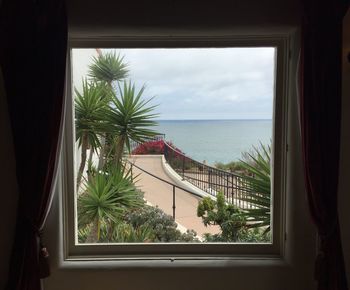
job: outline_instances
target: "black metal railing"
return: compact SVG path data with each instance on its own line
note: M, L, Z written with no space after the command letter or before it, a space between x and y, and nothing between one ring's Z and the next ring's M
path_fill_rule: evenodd
M130 143L130 151L131 153L139 146L147 142L160 141L165 141L165 134L158 134L154 136L145 140L145 141L141 143L136 141L131 140Z
M172 216L175 221L176 215L176 189L182 190L193 195L199 196L198 194L194 192L182 187L175 184L159 177L152 173L144 169L132 162L128 160L127 159L128 164L129 164L132 175L133 175L133 169L134 167L147 174L157 179L158 180L168 184L168 185L172 187Z
M222 192L224 194L226 201L242 209L250 209L254 207L254 205L248 201L244 200L251 198L248 194L248 185L246 179L239 175L218 169L192 159L165 142L164 151L164 155L167 162L175 172L177 172L182 178L200 189L213 196L216 196L218 192Z

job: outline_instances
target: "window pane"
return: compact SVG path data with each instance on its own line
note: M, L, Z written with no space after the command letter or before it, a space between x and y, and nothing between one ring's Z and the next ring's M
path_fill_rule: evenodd
M78 225L77 234L79 243L139 243L180 242L203 243L215 242L246 243L265 243L271 241L271 195L270 164L273 130L273 114L275 74L275 48L269 47L246 48L127 49L72 49L73 77L73 94L75 109L75 175Z

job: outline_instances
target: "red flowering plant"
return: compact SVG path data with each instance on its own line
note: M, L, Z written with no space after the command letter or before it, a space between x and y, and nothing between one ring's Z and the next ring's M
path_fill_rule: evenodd
M165 143L164 145L164 140L158 140L154 141L148 141L138 145L132 152L133 155L137 155L154 154L164 154L164 149Z
M185 154L170 141L165 142L164 140L151 140L153 141L148 141L138 145L131 153L133 155L159 155L164 154L167 160L172 167L176 170L183 170L183 168L188 169L191 167L191 159L185 156Z

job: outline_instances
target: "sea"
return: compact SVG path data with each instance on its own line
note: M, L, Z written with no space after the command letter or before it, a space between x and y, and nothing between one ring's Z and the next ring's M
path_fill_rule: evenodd
M213 165L217 162L227 163L231 161L237 161L242 158L242 153L252 150L252 146L258 146L260 142L264 144L270 144L272 137L272 120L157 120L158 125L155 129L160 133L165 134L166 141L172 141L175 146L182 150L185 154L193 159L201 162L205 161L208 164Z

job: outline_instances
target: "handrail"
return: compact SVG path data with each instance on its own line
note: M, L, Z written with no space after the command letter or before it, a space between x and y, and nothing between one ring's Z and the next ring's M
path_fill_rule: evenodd
M180 175L182 179L187 181L196 187L213 196L216 197L218 192L222 192L224 195L227 202L233 204L238 207L244 209L249 209L253 206L248 200L248 181L243 176L222 170L197 161L187 156L176 148L172 147L169 143L165 141L165 134L160 134L149 141L157 141L162 140L164 143L164 148L163 153L166 161L174 171ZM161 179L151 173L145 172L156 178ZM140 143L134 143L135 147L140 145ZM178 187L188 192L190 191ZM192 195L196 193L190 192Z
M149 175L155 178L172 186L173 188L173 198L172 202L173 202L172 206L173 212L173 218L175 221L176 213L176 188L180 189L188 193L201 197L200 195L196 193L186 189L173 183L166 180L157 176L142 168L136 165L129 160L125 160L131 165L131 173L134 166L135 167L140 170Z
M241 175L230 172L220 169L217 168L193 159L192 158L187 156L182 152L168 144L168 142L164 140L164 144L169 148L185 158L186 158L190 159L198 163L203 166L207 167L218 172L221 172L225 174L229 174L238 177L242 177Z
M161 133L160 133L146 139L145 142L160 141L164 141L165 144L165 134ZM130 145L130 152L131 152L141 144L143 143L131 140Z
M149 175L170 185L187 192L194 195L201 197L203 197L197 193L194 192L184 188L166 180L159 177L140 167L131 162L132 161L127 160L127 162L131 164L131 166L135 167Z
M226 201L235 205L243 209L247 209L252 208L253 205L247 201L248 185L248 181L243 177L237 174L218 169L192 159L181 152L164 141L164 155L167 162L172 168L176 172L185 180L202 190L215 197L219 191L224 194Z

